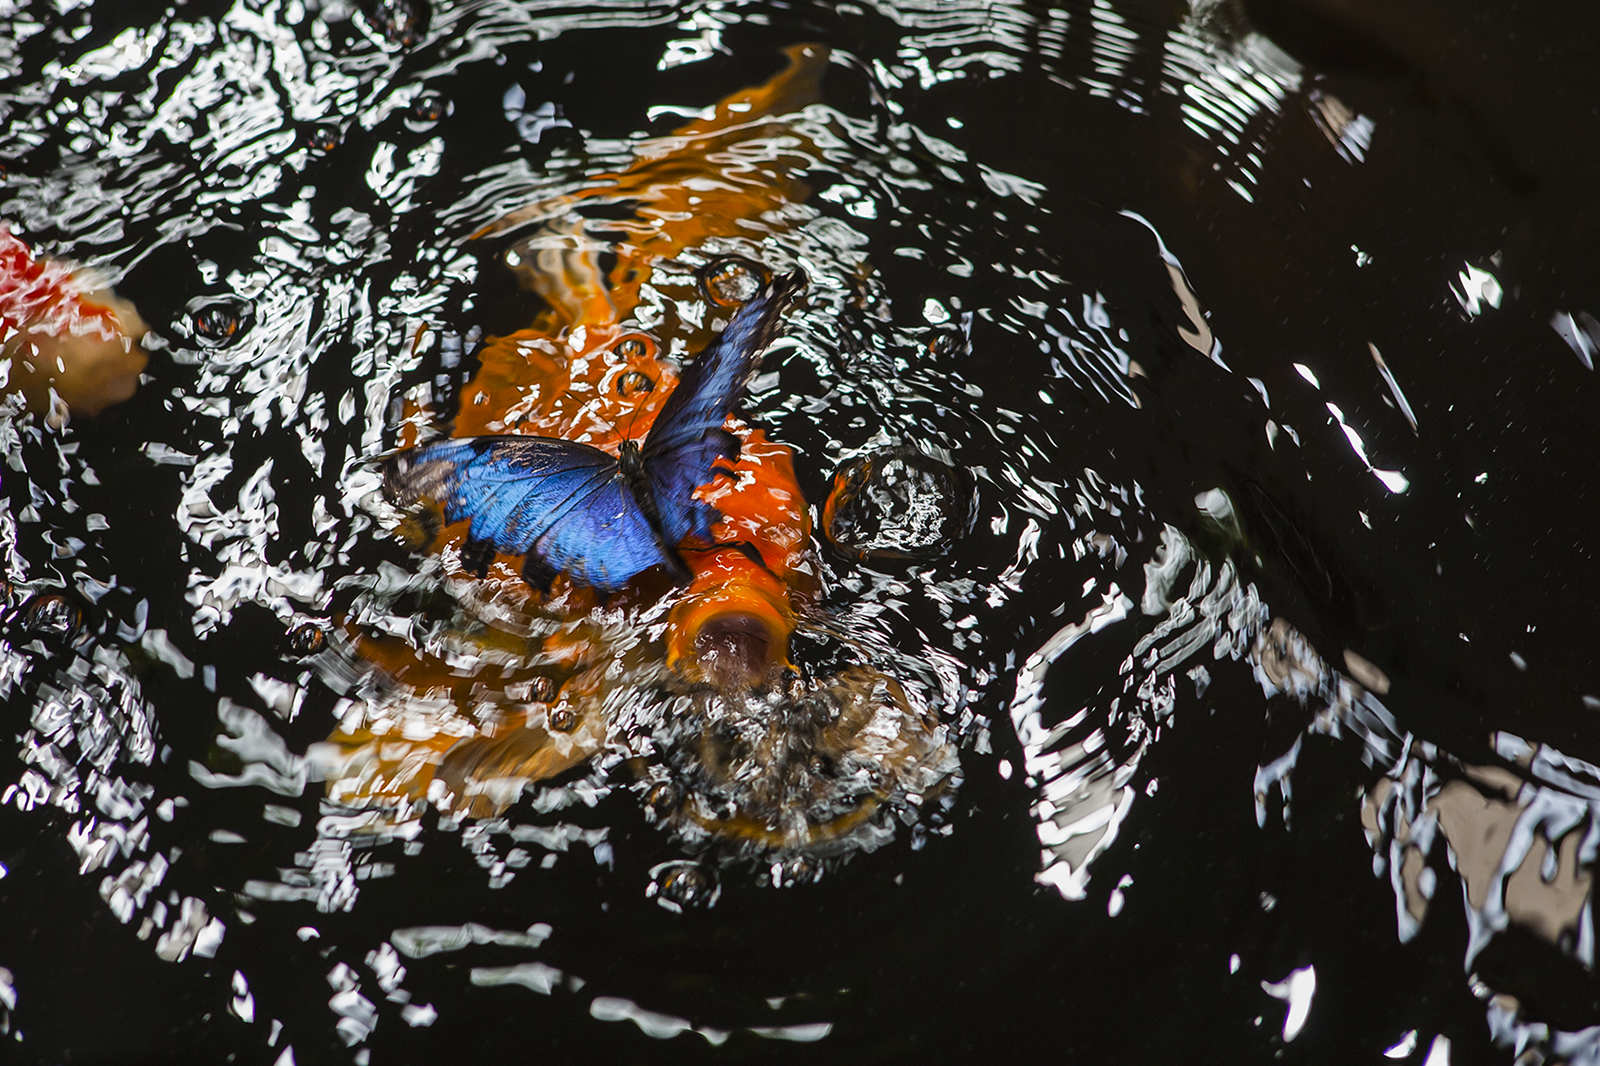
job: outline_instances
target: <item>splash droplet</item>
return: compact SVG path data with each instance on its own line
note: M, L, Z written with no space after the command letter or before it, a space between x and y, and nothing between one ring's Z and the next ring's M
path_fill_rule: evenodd
M962 472L913 448L886 448L848 462L835 473L823 516L823 528L829 540L842 550L861 559L925 558L941 554L966 530L972 515L973 494Z
M815 883L823 876L824 868L820 859L809 855L796 855L773 867L774 882L782 888Z
M722 307L736 307L751 299L768 283L768 272L760 265L739 257L730 256L714 260L699 271L699 284L709 302Z
M428 21L429 9L425 0L367 0L363 5L363 11L371 25L390 44L403 48L408 48L416 44L426 31Z
M548 712L547 719L549 729L554 732L567 733L575 729L578 722L578 716L571 708L563 706L553 708Z

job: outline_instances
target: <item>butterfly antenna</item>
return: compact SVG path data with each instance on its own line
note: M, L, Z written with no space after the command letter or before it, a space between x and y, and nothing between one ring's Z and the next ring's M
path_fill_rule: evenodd
M618 426L603 416L600 412L602 401L601 397L596 398L584 404L580 411L606 430L615 434L618 430Z
M646 402L642 401L633 407L627 418L627 429L620 435L619 440L625 440L636 439L633 434L638 417L646 406Z

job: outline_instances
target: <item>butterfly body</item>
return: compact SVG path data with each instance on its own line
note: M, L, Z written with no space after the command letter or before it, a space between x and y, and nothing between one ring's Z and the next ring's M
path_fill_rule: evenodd
M642 449L636 441L630 439L620 442L618 459L619 473L626 488L652 529L660 533L659 544L674 576L680 583L687 579L688 571L676 551L675 544L667 541L660 511L645 463Z
M644 570L662 565L679 585L693 576L677 549L686 539L711 544L713 525L721 516L715 507L695 497L698 489L714 480L718 461L738 458L739 440L723 427L778 326L780 315L801 283L798 274L775 279L765 292L748 302L690 365L657 414L644 441L621 439L616 457L583 441L515 434L468 437L432 443L394 456L385 465L385 488L392 500L405 506L427 497L438 501L448 522L470 522L462 553L463 567L482 577L495 553L524 556L523 575L530 585L547 590L557 573L603 592L616 591Z

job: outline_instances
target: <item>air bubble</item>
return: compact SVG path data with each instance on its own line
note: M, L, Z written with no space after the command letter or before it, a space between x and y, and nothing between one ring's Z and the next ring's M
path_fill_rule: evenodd
M959 330L945 329L938 332L925 343L928 355L936 359L953 358L970 354L970 346L965 333Z
M835 473L823 516L823 529L829 540L842 550L863 560L931 557L942 553L969 527L973 510L973 494L963 473L913 448L898 447L879 450L848 462Z
M616 383L616 390L619 396L628 397L653 391L655 382L642 372L634 371L629 371L619 376Z
M704 910L714 906L720 894L720 886L713 871L702 864L691 860L683 860L658 865L651 870L652 880L645 893L647 898L653 898L665 908L677 914L690 910Z
M452 104L443 94L433 91L425 91L418 94L413 100L406 114L405 125L414 132L423 132L431 128L454 109Z
M191 326L196 337L208 347L217 348L226 347L236 342L249 328L253 322L253 313L249 304L241 300L223 299L191 304Z
M659 817L668 817L676 811L682 802L681 792L674 784L664 781L659 781L650 787L645 796L645 805Z
M83 613L67 598L58 594L42 594L32 598L23 605L20 612L20 619L24 628L33 635L61 643L71 643L83 625Z
M641 337L631 336L623 338L616 343L611 350L614 356L623 361L630 361L648 356L650 349L649 344Z
M341 139L339 130L334 126L327 124L318 124L311 127L305 132L305 145L314 151L326 153L337 147Z
M325 648L327 639L326 634L322 628L315 623L307 622L293 628L286 634L286 644L288 652L293 656L307 657L317 654Z
M729 256L715 260L699 270L699 284L706 298L713 304L723 307L737 307L757 295L767 285L768 273L762 266L742 258Z

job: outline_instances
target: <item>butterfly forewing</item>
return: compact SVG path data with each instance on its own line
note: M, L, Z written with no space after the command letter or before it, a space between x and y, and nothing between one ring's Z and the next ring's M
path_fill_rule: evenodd
M622 484L616 460L600 450L579 443L534 436L491 436L436 442L393 457L386 467L386 486L392 498L403 505L428 496L439 503L448 522L470 519L468 540L511 555L537 554L553 569L568 571L575 580L606 590L618 588L639 571L665 561L661 543Z
M693 498L694 490L712 479L717 458L736 459L740 451L737 439L722 428L776 332L780 316L801 281L797 274L777 277L764 293L744 305L719 335L689 365L654 424L643 448L646 473L657 504L666 541L674 545L691 535L710 542L712 525L720 517L715 508Z
M777 277L766 291L743 306L719 335L689 365L656 420L643 448L646 461L702 440L706 434L722 426L759 363L763 351L775 335L779 319L801 280L794 274Z

